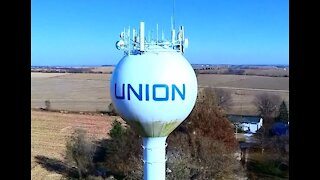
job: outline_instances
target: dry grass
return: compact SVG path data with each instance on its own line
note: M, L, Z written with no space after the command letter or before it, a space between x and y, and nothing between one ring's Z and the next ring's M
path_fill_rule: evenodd
M198 77L198 82L199 86L225 87L244 88L256 89L277 90L289 90L289 78L287 77L273 77L259 76L237 75L230 75L208 74L199 74Z
M44 100L50 100L52 109L75 111L103 111L107 110L107 106L111 101L109 93L109 86L110 74L64 74L55 77L31 78L31 108L37 108L44 107Z
M112 122L115 117L96 115L67 114L51 112L31 111L31 167L31 171L32 179L36 180L39 179L60 179L61 175L51 171L48 171L36 162L35 156L44 156L50 159L56 159L62 161L64 155L66 138L77 128L82 128L87 131L89 136L96 140L102 138L108 137L107 133L108 133L111 127Z
M52 109L75 111L106 111L108 105L111 101L109 90L109 86L111 74L60 74L56 73L55 76L49 76L54 73L36 73L38 75L33 75L34 73L31 73L31 106L34 108L44 107L44 100L50 100ZM208 86L218 88L226 88L231 90L234 104L228 113L256 114L256 110L252 102L257 93L268 92L277 94L288 103L289 101L289 77L274 77L256 76L234 75L201 74L198 75L198 83L200 88Z
M233 104L230 110L229 109L229 113L247 115L256 115L257 111L257 110L253 103L256 95L260 93L266 93L266 92L275 94L279 95L281 99L285 101L287 104L288 109L289 107L289 91L270 91L266 90L242 89L239 90L231 89L231 93Z
M289 77L273 77L257 76L235 75L228 75L206 74L198 74L198 83L200 88L207 87L222 88L230 90L233 104L228 112L234 114L253 115L257 114L257 110L253 103L256 95L260 93L270 93L274 94L279 95L281 99L285 100L289 109Z
M70 73L46 73L36 72L32 72L31 74L31 78L44 78L55 77L67 75Z

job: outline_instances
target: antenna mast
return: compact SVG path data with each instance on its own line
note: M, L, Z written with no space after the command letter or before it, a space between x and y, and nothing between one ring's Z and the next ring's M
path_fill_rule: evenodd
M184 27L180 26L176 34L175 25L175 0L173 0L172 8L171 23L171 40L166 40L164 37L164 33L162 29L161 40L159 38L159 26L160 25L156 24L156 37L154 37L154 31L145 31L145 24L142 20L140 23L139 35L134 27L132 33L132 38L131 35L131 30L130 25L127 31L125 27L123 31L120 34L120 40L116 42L116 49L124 51L125 55L133 55L142 54L146 52L155 51L159 52L160 51L164 52L165 51L178 52L183 54L185 49L188 47L188 40L185 36ZM147 36L147 38L144 37Z
M176 29L176 25L175 21L174 12L175 0L172 0L173 4L172 2L173 6L172 4L172 11L171 24L171 29Z

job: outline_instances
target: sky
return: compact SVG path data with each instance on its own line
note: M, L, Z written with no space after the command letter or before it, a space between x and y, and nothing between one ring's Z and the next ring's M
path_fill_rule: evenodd
M138 29L140 21L145 21L146 32L157 29L155 25L159 24L159 29L164 31L165 37L170 38L171 22L171 17L173 13L173 0L123 0L119 1L113 0L31 0L31 66L89 66L114 65L118 63L123 56L123 52L116 49L115 44L119 39L120 32L129 27ZM289 65L289 0L175 0L174 12L176 31L182 24L185 28L185 36L189 41L189 46L185 51L184 55L191 64L274 64Z

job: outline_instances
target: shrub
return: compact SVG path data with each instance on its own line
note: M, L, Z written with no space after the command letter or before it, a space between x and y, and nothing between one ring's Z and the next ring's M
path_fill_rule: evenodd
M109 115L113 116L117 116L118 114L112 102L108 105L108 109Z
M123 127L121 123L122 122L120 122L116 120L114 120L112 124L112 128L109 133L110 137L114 139L120 138L126 133L127 133L128 130Z
M77 168L78 174L79 179L83 179L82 178L87 176L93 172L94 168L92 160L95 151L95 147L93 143L88 139L86 135L86 131L82 129L76 129L72 135L67 139L66 148L66 152L65 159L67 163L68 164Z
M213 88L205 88L200 94L198 99L191 113L187 118L178 128L176 132L179 131L187 132L192 138L197 136L202 137L207 137L211 139L211 140L215 140L223 143L226 147L232 151L238 146L237 140L234 136L234 130L233 126L229 120L227 119L225 114L221 112L217 105L215 96Z
M112 123L112 128L109 133L111 138L104 146L106 150L106 166L109 171L116 176L128 179L142 179L143 175L142 154L142 150L141 146L142 142L142 138L133 130L129 127L125 127L121 125L121 123L116 120Z
M172 160L168 159L168 167L172 169L172 173L168 175L170 179L186 179L185 177L193 178L197 179L220 178L235 179L234 174L241 176L245 174L240 162L235 159L233 155L238 147L238 143L234 135L234 130L232 125L218 107L213 89L209 88L205 88L199 95L199 97L193 110L186 120L174 131L168 136L168 153L173 157Z

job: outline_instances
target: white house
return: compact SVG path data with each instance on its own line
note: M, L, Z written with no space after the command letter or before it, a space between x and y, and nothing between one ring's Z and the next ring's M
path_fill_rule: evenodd
M228 115L228 119L234 124L236 123L239 124L239 128L240 126L242 130L249 133L256 133L256 131L262 127L263 123L263 119L259 116L241 115Z

